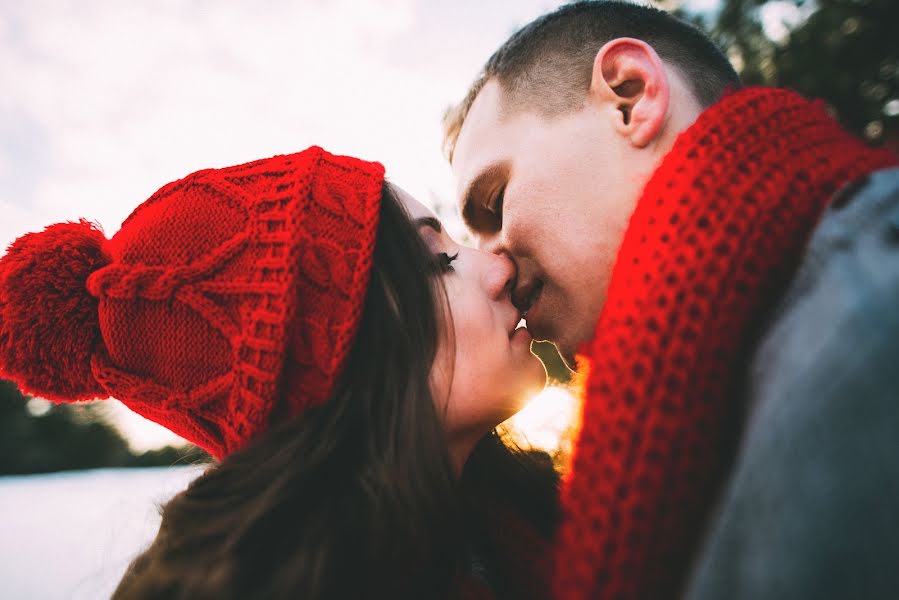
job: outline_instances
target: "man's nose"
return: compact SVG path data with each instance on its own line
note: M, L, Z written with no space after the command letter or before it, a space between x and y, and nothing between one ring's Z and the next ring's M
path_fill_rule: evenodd
M505 252L490 253L485 251L484 259L488 264L485 281L488 294L493 298L499 300L510 299L517 280L518 271L515 261Z

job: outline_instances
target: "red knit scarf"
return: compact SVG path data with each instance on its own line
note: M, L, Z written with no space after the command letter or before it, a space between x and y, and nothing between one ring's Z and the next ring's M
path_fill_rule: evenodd
M749 88L729 95L703 113L679 138L647 184L624 237L594 339L582 349L589 366L580 434L562 499L564 515L557 542L555 592L557 600L586 598L657 599L678 598L734 443L734 430L729 428L740 408L739 380L764 317L781 296L798 263L811 232L835 191L842 185L876 169L898 163L894 154L868 148L839 128L822 106L783 90Z

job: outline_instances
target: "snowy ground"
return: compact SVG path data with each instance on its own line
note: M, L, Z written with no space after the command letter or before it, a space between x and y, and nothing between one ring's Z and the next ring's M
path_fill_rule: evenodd
M131 559L153 539L159 524L158 505L186 487L201 471L200 466L144 469L112 469L14 477L0 477L0 597L12 600L95 600L109 597Z

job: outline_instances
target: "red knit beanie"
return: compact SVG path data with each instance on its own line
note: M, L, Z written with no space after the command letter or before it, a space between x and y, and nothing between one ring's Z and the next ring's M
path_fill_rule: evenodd
M140 414L222 458L268 427L271 416L291 416L326 401L349 351L358 325L371 265L384 173L382 165L330 154L315 146L297 154L275 157L228 168L203 170L165 186L133 211L110 241L89 221L59 223L17 239L0 260L0 377L16 381L23 392L59 402L115 397Z

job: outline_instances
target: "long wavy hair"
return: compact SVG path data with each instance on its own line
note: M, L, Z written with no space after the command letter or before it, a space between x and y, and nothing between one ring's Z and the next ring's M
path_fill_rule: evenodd
M484 507L500 504L513 511L548 539L556 522L556 477L551 462L507 446L494 430L474 450L460 479L453 471L440 411L435 407L428 376L446 323L439 317L443 291L438 266L388 184L384 185L371 277L358 333L344 370L329 401L271 429L252 444L210 468L162 508L162 519L157 538L130 566L112 598L179 599L226 598L442 598L454 596L475 552L485 565L495 594L501 598L506 587L497 552L476 529L485 522Z

